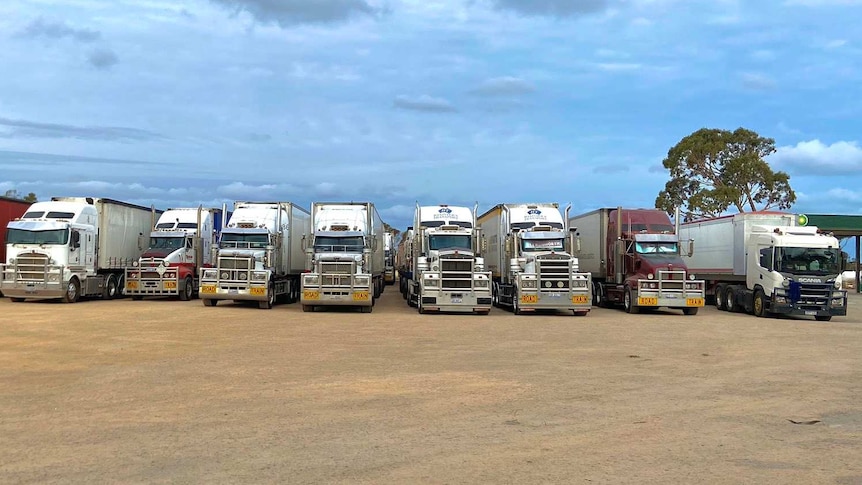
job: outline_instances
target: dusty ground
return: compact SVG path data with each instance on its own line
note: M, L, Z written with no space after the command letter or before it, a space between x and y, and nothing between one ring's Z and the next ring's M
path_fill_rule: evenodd
M850 316L823 323L804 320L764 319L706 309L694 317L662 313L636 316L599 308L587 316L517 316L495 309L490 316L417 315L390 286L373 313L302 313L297 305L283 305L268 311L234 305L205 308L200 301L90 301L72 305L0 301L0 483L94 482L477 483L862 483L862 298L853 297Z

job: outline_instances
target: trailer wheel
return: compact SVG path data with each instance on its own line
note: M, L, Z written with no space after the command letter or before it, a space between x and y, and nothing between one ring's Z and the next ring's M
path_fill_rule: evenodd
M193 282L191 277L187 276L184 281L183 287L180 293L179 297L181 301L188 301L192 299L194 293Z
M114 275L109 275L108 279L107 279L102 297L107 300L117 298L118 294L118 286L117 277Z
M691 307L687 308L683 308L682 310L684 315L689 316L697 315L699 308L697 307Z
M815 316L815 320L821 322L827 322L831 320L833 316L829 315L822 315L820 316Z
M624 307L626 312L632 314L636 314L640 312L640 308L634 304L634 298L632 294L632 291L627 285L624 290Z
M77 277L72 277L69 282L63 297L63 303L74 303L78 301L80 294L80 285L79 281Z
M211 299L203 299L202 301L205 307L206 306L214 307L217 305L218 301L219 300Z
M15 297L11 297L10 300L15 303L20 303L25 301L25 298Z
M765 295L761 289L756 289L753 299L753 314L758 317L763 317L767 315L766 308Z
M720 285L716 285L715 292L715 297L716 307L719 311L723 311L727 310L725 299L725 295L724 294L726 290L726 286L722 284L718 284Z

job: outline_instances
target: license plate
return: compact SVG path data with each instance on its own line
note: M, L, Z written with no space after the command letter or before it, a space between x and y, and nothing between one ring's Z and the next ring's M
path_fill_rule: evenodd
M658 304L658 299L655 297L639 297L638 300L638 305L641 306L657 306Z
M202 285L200 288L200 292L203 293L216 293L216 286L214 285Z
M575 304L587 304L589 299L587 295L575 295L573 296L572 297L572 303Z
M129 289L134 290L138 288L138 282L136 281L127 281L126 284L126 288Z
M528 304L533 303L537 303L539 299L537 295L522 295L520 300L522 304L523 303Z
M451 303L462 303L462 298L451 298Z
M177 287L177 282L175 281L168 281L164 282L164 288L167 289L176 289Z
M546 295L550 298L552 298L557 299L561 297L561 294L559 293L550 293Z
M235 289L231 289L227 291L229 292L227 293L235 295L239 294L239 290Z
M354 301L367 301L369 298L369 292L367 291L357 291L353 293L352 297Z
M262 287L253 287L249 290L251 295L261 296L265 295L266 291L266 288Z
M688 298L686 301L686 305L689 306L693 306L700 307L704 306L704 299L702 298Z
M314 291L306 290L304 291L303 292L303 299L308 300L317 300L321 297L318 291Z
M805 315L810 316L816 316L817 312L815 311L805 311Z

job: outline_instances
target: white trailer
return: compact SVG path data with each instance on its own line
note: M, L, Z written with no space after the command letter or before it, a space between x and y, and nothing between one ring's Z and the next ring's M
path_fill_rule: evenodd
M314 202L312 206L312 217L313 233L306 241L307 267L309 271L303 275L301 301L304 311L314 311L317 307L334 306L357 306L364 312L371 312L373 305L383 290L385 264L384 241L384 225L373 203L364 202Z
M145 296L177 296L184 301L190 300L197 294L199 287L199 268L204 267L213 267L213 245L217 242L227 210L223 208L170 208L163 213L152 229L147 250L142 254L137 264L125 270L125 293L137 301Z
M680 224L679 237L696 241L698 250L684 258L690 271L708 281L707 293L715 296L717 309L729 311L745 311L760 317L775 314L813 316L819 321L828 321L834 316L846 315L847 299L846 292L841 290L840 276L843 264L839 241L833 236L821 233L816 227L796 225L796 215L777 212L752 212Z
M517 314L539 310L568 310L577 315L585 315L591 308L590 274L579 271L578 259L572 255L577 251L578 241L573 231L568 228L568 207L566 211L566 218L562 216L556 203L530 204L498 204L477 219L488 243L485 259L493 279L492 298L495 306L504 306L510 308Z
M80 297L99 296L108 299L119 297L124 286L124 270L139 258L145 246L146 237L161 211L105 198L87 197L54 197L50 201L34 203L21 218L7 225L7 263L3 265L0 289L15 302L30 299L60 299L69 303L76 302Z
M257 301L260 309L269 309L280 299L288 303L298 300L301 275L305 267L305 258L302 248L302 240L310 231L310 214L303 208L290 202L251 202L237 201L227 226L222 231L215 255L215 266L211 268L201 268L199 295L206 306L215 306L219 300Z
M481 256L483 241L480 230L476 222L476 208L446 205L422 206L417 205L414 216L414 227L410 258L406 270L406 298L409 305L417 307L421 314L431 311L476 313L487 315L491 308L490 272L485 271L484 260Z
M397 251L397 246L394 240L394 233L390 231L384 232L384 250L385 262L384 281L385 285L392 285L395 281L395 263Z

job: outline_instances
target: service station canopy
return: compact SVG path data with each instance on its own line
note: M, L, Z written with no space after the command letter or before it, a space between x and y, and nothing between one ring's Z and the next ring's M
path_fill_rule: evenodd
M822 231L831 233L836 237L840 238L855 237L855 269L857 276L857 280L855 286L856 292L860 293L859 283L860 265L860 237L862 237L862 215L817 214L799 214L797 217L797 224L802 225L815 226Z

